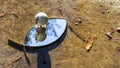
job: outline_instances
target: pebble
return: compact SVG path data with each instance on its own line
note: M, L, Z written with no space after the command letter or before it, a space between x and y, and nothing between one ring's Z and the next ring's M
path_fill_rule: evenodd
M81 19L78 18L76 21L75 25L79 25L77 24L81 23Z
M77 22L80 23L81 23L81 19L77 19Z
M112 39L112 34L113 36L114 31L110 32L107 32L106 35L110 38L108 39Z
M111 40L112 38L111 32L107 32L106 34Z
M78 25L80 23L76 22L75 25Z
M118 50L116 51L120 51L120 47L115 48Z
M116 31L120 33L120 27L119 27L115 29L117 30Z

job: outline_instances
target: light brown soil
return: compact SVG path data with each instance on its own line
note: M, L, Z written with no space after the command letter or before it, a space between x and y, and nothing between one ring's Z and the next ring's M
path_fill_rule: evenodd
M13 15L5 15L4 17L0 18L0 47L0 68L6 68L6 66L9 62L10 61L15 58L16 55L22 56L23 58L16 62L13 66L13 68L29 68L25 60L23 52L20 51L13 48L8 45L8 39L11 39L17 42L21 43L25 42L23 41L27 31L35 24L34 20L34 16L37 12L41 11L47 13L49 17L61 17L66 19L68 24L75 32L74 34L68 27L67 31L67 35L65 39L60 46L59 46L55 49L49 52L51 59L51 68L120 68L120 33L118 33L115 29L120 26L120 22L119 24L120 18L120 9L119 5L120 1L116 0L103 0L105 1L99 0L49 0L0 0L0 14L2 14L4 9L7 12L15 12L15 14L20 18L17 18ZM86 43L82 40L76 36L76 34L85 38L86 40L89 36L91 32L92 33L96 35L97 39L94 40L93 46L89 52L86 51L85 46ZM31 63L31 68L37 68L36 61L36 54L34 54L28 53ZM106 36L106 32L111 32L114 31L113 36L111 40ZM79 18L81 21L81 23L78 23Z

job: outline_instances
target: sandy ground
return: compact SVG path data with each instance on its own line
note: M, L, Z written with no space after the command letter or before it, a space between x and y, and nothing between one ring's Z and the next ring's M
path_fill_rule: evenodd
M67 35L65 39L60 46L59 46L55 49L49 52L51 60L51 68L120 68L120 33L118 33L115 29L120 26L120 22L119 24L120 18L120 1L118 0L18 0L20 1L14 0L0 0L0 14L3 14L4 12L13 13L13 12L20 18L16 18L14 15L10 14L6 15L5 16L0 18L0 47L0 68L6 68L9 62L15 59L16 56L22 56L22 58L18 61L13 64L12 68L29 68L25 60L23 52L20 51L13 48L8 45L8 39L11 39L17 42L21 43L25 42L23 41L27 31L35 24L34 20L34 16L37 12L41 11L47 13L49 17L61 17L66 19L68 24L72 29L73 30L72 32L68 26L67 33ZM85 47L86 43L77 36L80 36L85 38L85 40L89 37L91 33L95 34L97 38L97 39L94 40L93 46L89 52L86 51ZM31 65L31 68L37 68L36 58L36 54L34 54L28 53ZM109 39L106 35L107 32L114 32L112 35L112 39ZM80 23L79 19L80 20L82 21Z

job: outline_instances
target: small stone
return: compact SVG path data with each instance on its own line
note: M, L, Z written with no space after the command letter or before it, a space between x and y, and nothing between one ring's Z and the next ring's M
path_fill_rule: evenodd
M120 47L115 48L118 50L116 51L120 51Z
M117 30L116 31L120 33L120 27L119 27L115 29Z
M118 42L119 40L119 38L116 38L115 41Z
M81 23L81 19L77 19L77 22L80 23Z
M108 39L112 39L113 36L112 36L114 32L114 31L110 32L107 32L106 35L110 38Z
M75 25L78 25L80 23L76 22Z

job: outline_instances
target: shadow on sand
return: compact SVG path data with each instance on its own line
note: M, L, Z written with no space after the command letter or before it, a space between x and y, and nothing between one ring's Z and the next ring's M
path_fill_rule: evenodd
M48 51L50 51L54 49L61 43L63 43L61 42L65 39L67 32L67 27L66 29L62 36L56 41L49 45L41 47L28 47L21 44L15 42L9 39L8 40L8 45L16 49L24 52L24 55L27 63L30 67L30 61L26 53L37 53L37 64L38 68L51 68L51 64L50 57Z

